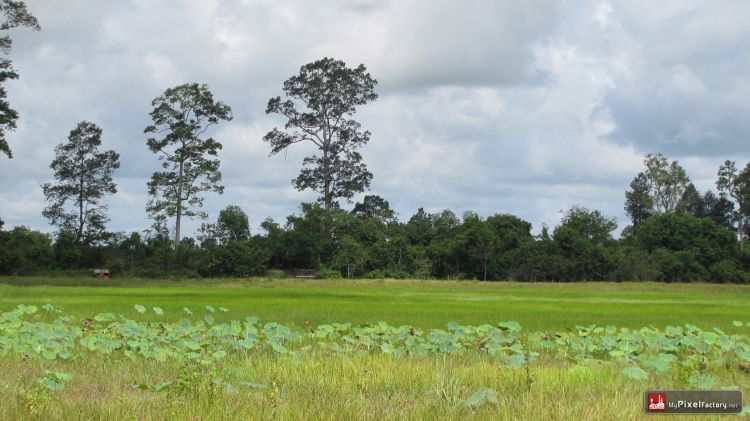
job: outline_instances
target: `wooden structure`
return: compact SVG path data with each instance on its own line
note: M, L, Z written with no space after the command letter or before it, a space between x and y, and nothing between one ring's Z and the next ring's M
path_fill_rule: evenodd
M291 269L289 270L285 270L284 272L286 276L296 278L316 278L316 271L313 269Z

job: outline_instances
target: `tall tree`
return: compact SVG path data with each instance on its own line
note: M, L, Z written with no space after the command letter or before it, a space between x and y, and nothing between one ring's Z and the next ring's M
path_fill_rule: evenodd
M461 228L461 234L464 251L472 261L477 263L477 269L481 268L481 276L485 282L488 278L488 265L490 260L494 258L498 251L499 239L494 234L488 221L482 219L474 212L465 212L463 216L463 222Z
M362 202L356 203L352 211L353 214L361 218L373 217L384 223L396 223L396 212L391 209L388 201L377 195L365 195Z
M675 211L678 214L685 214L694 216L700 218L706 216L706 205L703 200L703 198L695 187L693 183L689 183L685 189L682 196L677 205Z
M202 224L201 229L201 233L198 238L203 241L210 240L217 242L219 244L224 245L233 240L238 241L244 241L250 239L250 234L249 219L247 215L239 206L233 205L228 205L225 209L221 210L215 224Z
M599 210L590 210L584 207L577 206L573 206L563 215L560 226L568 228L597 246L601 246L605 245L613 240L612 232L617 229L617 222L615 218L604 216Z
M117 193L116 185L113 181L112 175L115 169L119 168L119 154L111 150L100 152L102 129L92 122L82 121L71 131L67 142L58 145L55 150L56 156L49 167L54 171L55 183L47 183L43 185L44 194L50 205L44 209L43 214L52 224L75 233L75 241L79 243L94 240L104 232L106 221L106 205L102 203L103 196Z
M727 228L731 230L737 230L734 225L735 215L735 206L733 202L726 197L718 196L714 194L710 189L703 196L702 200L704 204L705 216L713 220L716 225Z
M661 154L647 154L644 160L644 164L646 168L644 175L648 183L653 204L653 208L656 213L667 213L672 212L676 209L677 205L690 181L684 169L674 160L670 163L666 157Z
M28 27L36 30L40 29L37 19L29 13L25 4L23 1L6 0L0 0L0 31L6 31L5 35L0 36L0 52L6 56L0 57L0 152L4 153L10 158L12 158L12 153L5 137L7 131L13 131L16 127L16 122L18 118L18 113L12 108L7 100L7 93L3 83L10 79L18 79L19 75L12 67L12 63L7 57L11 49L12 40L7 33L8 30L18 27Z
M299 74L291 77L283 83L284 101L280 96L269 99L266 114L277 113L287 119L283 130L275 128L264 136L263 140L271 145L271 156L296 143L307 142L313 143L320 153L307 156L303 161L303 167L299 176L291 182L299 190L310 189L320 194L319 200L329 212L337 206L337 199L342 198L349 200L354 194L368 189L373 175L366 167L358 150L370 140L370 131L362 131L360 123L351 118L356 111L356 107L373 101L378 97L373 91L377 81L370 76L362 63L356 68L348 68L343 61L330 58L324 58L301 67Z
M645 174L641 172L630 183L631 190L625 192L626 199L625 206L625 210L630 217L634 227L638 225L651 215L653 207L653 202L650 193L650 186Z
M152 102L153 110L150 114L154 124L147 127L144 132L162 136L149 138L147 142L149 149L159 155L164 171L155 172L148 183L149 194L153 197L148 201L147 212L153 217L162 216L175 217L175 246L180 244L181 216L206 218L206 213L196 210L202 206L203 198L200 193L209 191L223 194L223 188L221 184L220 161L216 157L222 145L211 137L203 138L208 129L222 120L228 121L232 119L231 108L223 103L214 101L213 95L206 84L191 83L178 86L167 90Z
M744 253L744 245L745 231L744 226L745 220L750 212L750 163L748 163L742 171L737 171L734 161L726 160L720 167L718 171L718 179L716 183L718 189L722 197L730 197L737 205L737 219L738 228L740 253Z

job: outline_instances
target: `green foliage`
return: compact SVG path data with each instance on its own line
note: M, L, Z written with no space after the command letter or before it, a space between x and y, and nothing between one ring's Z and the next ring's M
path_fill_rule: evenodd
M220 161L214 158L223 145L212 138L201 137L210 127L217 124L222 120L228 121L232 119L231 108L221 102L216 102L207 85L192 83L170 88L152 102L153 110L150 114L154 123L143 131L164 136L148 138L147 143L150 151L159 154L164 171L154 173L148 183L149 193L152 197L147 206L148 213L153 217L176 217L175 244L180 244L181 217L206 216L198 210L203 204L202 192L212 191L221 194L223 190L219 168Z
M750 212L750 163L747 164L744 169L738 172L734 161L726 160L722 166L718 169L718 179L716 183L718 189L722 196L731 198L737 205L737 215L736 219L740 242L740 253L744 252L745 222Z
M635 241L641 249L655 254L660 270L659 280L675 281L692 279L696 280L707 279L707 268L726 259L731 259L735 254L736 236L731 231L717 226L708 219L700 219L687 215L664 214L653 216L645 221L639 228L635 236Z
M11 49L12 41L6 31L4 35L0 36L0 53L4 54L0 59L0 151L8 156L8 158L12 158L12 153L9 145L6 139L6 131L10 131L15 130L18 117L18 113L12 108L7 100L7 93L4 83L10 79L18 79L19 75L13 68L12 63L7 57ZM18 27L28 27L38 31L40 28L37 20L27 9L26 4L22 1L3 0L0 4L0 16L2 16L2 20L0 20L0 30L5 31Z
M208 314L200 321L158 322L140 322L105 312L84 321L61 315L50 322L42 322L34 317L38 310L35 306L20 305L13 310L0 314L0 356L19 355L26 359L61 360L85 358L86 353L119 354L131 359L175 360L182 362L177 378L154 385L136 384L132 387L153 392L167 391L177 397L215 396L233 387L216 375L216 363L232 353L269 352L275 354L288 354L296 358L313 349L344 355L384 354L397 358L412 356L480 354L505 367L524 370L527 392L533 385L531 367L542 358L546 361L574 361L579 363L594 360L623 364L623 375L638 381L666 375L674 370L686 372L685 382L694 388L714 388L717 380L712 371L722 367L739 367L750 359L750 340L746 334L725 334L721 329L703 330L691 324L661 330L650 327L633 330L611 326L578 326L564 331L524 333L519 323L512 321L474 326L449 323L445 328L426 331L410 325L393 326L383 322L355 326L350 323L323 324L302 332L274 322L261 323L257 316L220 323ZM61 390L71 378L68 374L49 370L36 382L49 391ZM476 407L488 403L497 403L497 395L491 389L480 389L465 401L466 406ZM138 312L145 313L145 306L135 305ZM254 383L246 383L247 388L262 387ZM154 307L156 315L164 314L159 307ZM46 311L57 310L52 306L44 306ZM215 312L213 306L205 306L208 311ZM741 327L742 323L735 321L734 326ZM222 312L230 311L220 306Z
M356 107L375 100L374 86L378 82L371 77L362 64L355 68L348 68L343 61L330 58L324 58L301 67L299 74L291 77L283 84L285 100L280 97L271 98L267 104L266 114L279 114L285 118L284 131L275 128L264 136L263 140L271 145L271 156L296 143L309 142L315 145L321 154L305 157L300 175L291 183L299 190L310 189L320 194L320 202L328 212L337 207L337 198L351 199L353 195L369 187L372 175L367 169L358 150L370 140L370 132L361 130L361 124L350 117L356 112Z
M396 213L391 209L388 201L377 195L365 195L362 202L357 202L351 212L359 218L374 218L384 224L396 223Z
M613 238L611 232L615 230L617 226L615 219L605 217L598 210L590 211L585 208L574 206L564 215L560 226L556 228L553 234L553 239L561 253L566 259L561 269L560 276L561 280L572 281L587 280L608 279L615 268L615 264L612 249L607 247L613 245Z
M250 233L249 220L247 214L239 207L235 205L231 205L220 211L216 224L202 224L201 229L201 233L198 237L204 247L207 243L225 245L231 240L238 241L245 241L250 239Z
M73 378L69 374L47 370L45 370L45 375L37 379L37 382L45 388L51 391L59 391L65 388L65 383Z
M677 161L669 162L667 158L661 154L647 154L644 160L644 166L647 168L643 174L649 193L653 207L653 212L658 213L669 213L675 211L676 207L683 195L690 181L683 167L680 166Z
M650 194L650 184L645 174L641 172L630 182L630 190L625 192L626 201L625 202L625 211L631 218L633 226L637 226L653 213L653 200Z
M627 367L623 369L623 373L627 376L635 380L645 380L649 377L647 372L639 367Z
M481 388L473 394L465 401L465 405L469 407L477 407L481 406L485 404L498 404L498 399L497 392L492 389L486 388Z
M55 182L43 184L43 192L50 205L44 209L43 214L52 224L75 234L75 242L89 244L103 238L107 218L106 214L107 206L101 201L105 196L115 194L117 189L112 177L113 172L120 167L119 154L111 150L100 152L102 129L94 123L82 121L70 133L67 143L59 144L55 149L56 156L50 166L54 173Z
M351 236L345 235L339 242L339 247L334 254L333 263L337 268L342 268L341 272L345 274L348 279L362 274L367 259L367 255L364 246Z
M338 279L342 278L342 276L341 272L337 270L324 267L323 267L316 271L316 277L322 279Z
M244 277L255 276L264 274L267 268L267 262L269 257L266 251L259 247L249 240L230 240L226 245L218 246L208 251L209 255L208 259L203 270L206 275L213 276L225 276Z
M54 245L55 263L58 268L67 269L74 269L80 267L81 258L83 253L83 246L79 243L75 232L67 229L63 229L57 232Z
M54 260L54 253L49 236L37 231L32 231L25 227L16 227L10 231L0 231L0 273L8 275L20 275L29 274L52 267Z

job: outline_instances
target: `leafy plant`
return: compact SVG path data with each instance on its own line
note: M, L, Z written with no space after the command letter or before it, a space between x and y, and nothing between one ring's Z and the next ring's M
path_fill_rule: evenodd
M478 407L482 405L489 404L498 404L497 392L492 389L486 388L481 388L473 394L465 401L465 405L469 407Z

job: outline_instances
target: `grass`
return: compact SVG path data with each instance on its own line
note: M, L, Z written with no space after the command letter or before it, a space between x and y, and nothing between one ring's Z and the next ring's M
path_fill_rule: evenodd
M344 280L248 279L179 281L127 280L102 281L86 278L9 278L0 278L0 312L21 304L43 305L48 302L64 309L66 313L82 317L90 317L100 312L111 312L129 317L176 320L184 316L183 306L197 311L208 305L228 307L232 312L216 314L218 320L256 315L267 321L273 321L300 328L308 320L313 324L337 322L368 323L382 320L394 325L409 324L425 328L443 327L452 320L465 325L515 320L528 330L560 330L577 325L606 324L636 328L649 325L660 327L692 323L704 328L719 327L733 333L732 320L745 320L750 312L750 286L705 284L613 283L537 283L393 280ZM133 304L162 307L167 314L158 317L151 312L138 316Z
M71 361L28 360L13 354L0 359L0 419L471 419L635 419L643 417L642 398L645 389L688 389L686 374L677 367L662 377L639 381L624 377L621 364L590 361L541 360L525 369L510 369L482 355L469 355L396 358L381 354L339 356L318 348L297 359L265 350L233 354L212 366L187 365L178 361L129 360L119 353L110 356L88 353ZM609 324L632 327L695 324L704 328L719 327L727 332L738 332L732 320L750 321L750 286L701 284L607 283L552 284L460 282L446 281L241 279L180 281L127 279L102 282L85 278L0 278L0 313L21 304L53 304L78 317L91 317L100 312L111 312L139 320L185 318L182 307L190 307L199 319L205 305L229 307L230 313L212 313L219 320L251 315L301 328L308 319L314 324L333 322L365 323L383 320L393 324L410 324L424 328L443 327L450 321L473 325L516 319L526 331L567 329L577 324ZM750 372L722 368L713 373L720 387L739 386L747 397L750 392ZM47 370L64 372L73 376L63 391L52 392L37 386L37 380ZM482 387L496 391L498 403L469 408L465 400ZM132 384L156 385L167 380L176 382L164 392L137 390ZM163 307L165 316L135 313L134 304ZM233 386L228 392L212 383L214 377ZM255 387L242 386L243 381L255 383Z
M680 389L686 386L678 371L657 380L636 381L623 376L619 365L547 362L530 368L531 384L524 371L505 368L483 357L415 358L398 359L380 354L362 357L322 355L305 356L301 360L261 353L233 357L214 367L191 366L175 362L140 361L136 364L124 358L93 355L78 363L50 362L45 368L63 371L73 376L64 391L52 392L35 390L33 395L0 388L0 418L5 419L231 419L479 419L634 419L642 416L642 396L645 389ZM0 383L18 388L35 384L35 380L43 371L35 364L12 359L0 360ZM470 407L464 401L481 387L497 391L497 403ZM745 394L750 390L750 376L724 372L718 374L722 386L744 383ZM161 392L145 391L133 388L133 384L157 384L166 380L175 381L173 385ZM215 377L234 386L226 392L210 382ZM242 380L254 383L253 387L242 386Z

